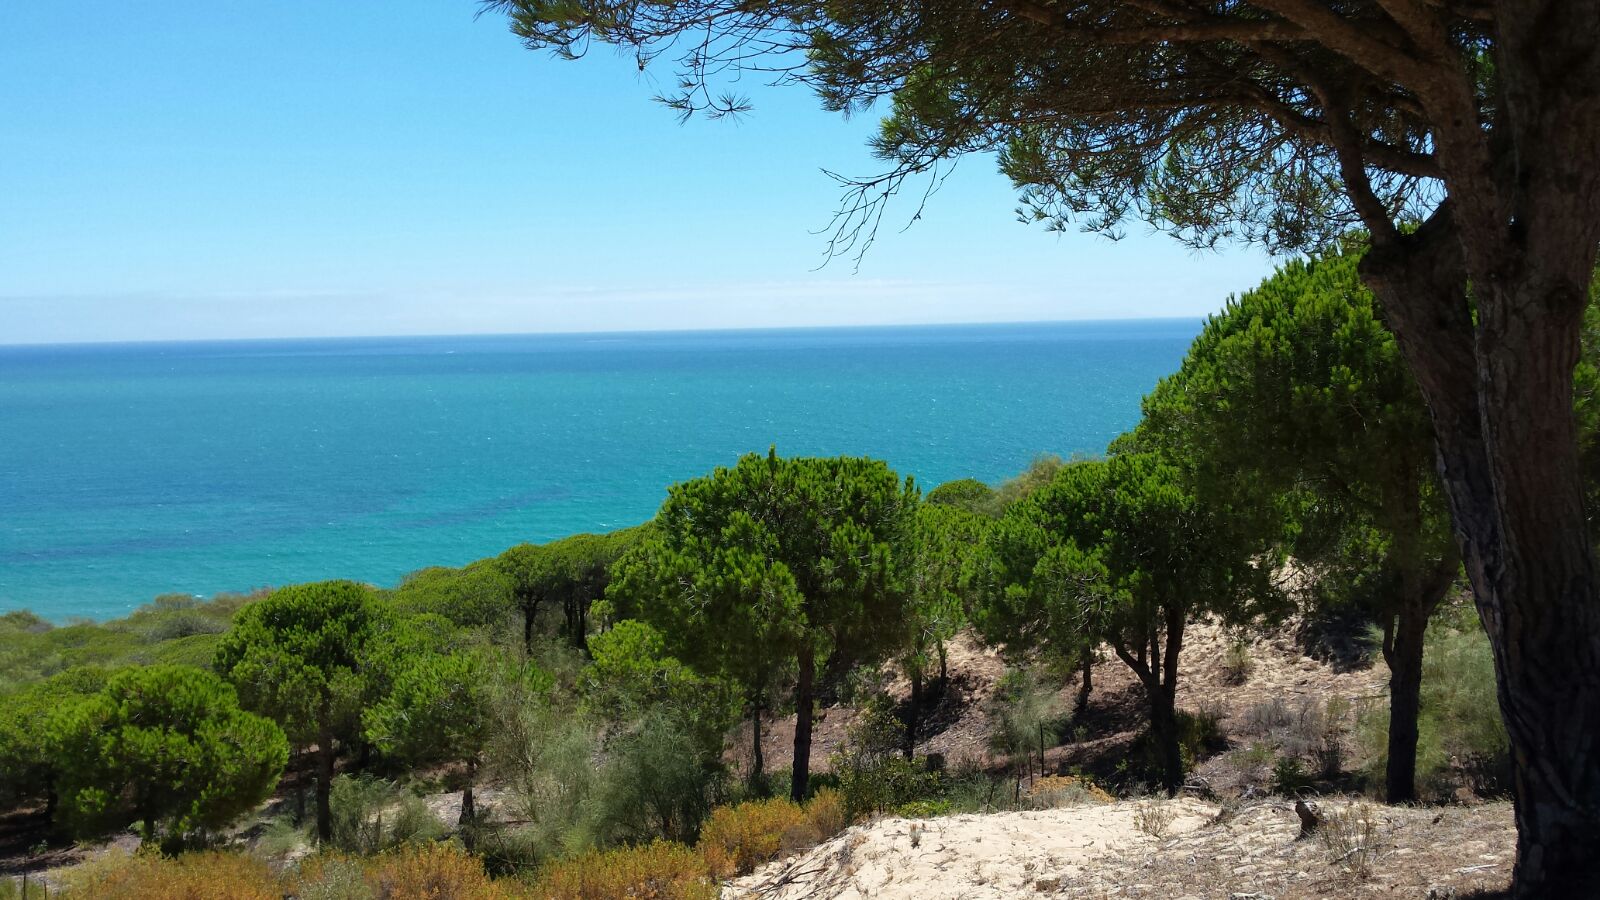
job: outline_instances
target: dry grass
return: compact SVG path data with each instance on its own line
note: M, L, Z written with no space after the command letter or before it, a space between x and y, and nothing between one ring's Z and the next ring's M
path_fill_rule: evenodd
M1166 836L1176 816L1176 810L1171 801L1163 797L1150 797L1137 802L1134 811L1134 822L1139 831L1159 840Z
M1060 896L1078 898L1157 898L1255 896L1277 900L1353 900L1370 897L1462 897L1491 895L1508 887L1515 839L1509 803L1443 808L1385 807L1326 799L1322 805L1327 835L1298 840L1299 822L1289 802L1276 799L1227 808L1209 826L1175 835L1160 844L1134 848L1103 858L1061 886Z
M283 890L265 863L241 854L223 852L190 853L173 859L150 854L112 854L76 867L66 873L56 897L89 900L114 897L120 900L281 900Z
M491 880L484 872L482 861L451 844L432 844L366 857L325 854L309 859L297 869L280 874L272 871L264 861L243 853L219 851L184 854L173 859L150 854L112 854L65 872L54 897L89 900L280 900L287 895L310 900L328 898L370 897L385 900L509 900L527 895L518 884Z
M713 883L704 858L692 848L660 841L648 846L590 853L551 865L542 873L534 889L534 895L542 900L615 900L620 897L635 900L715 900L720 893Z
M1327 852L1329 864L1359 879L1365 880L1371 877L1379 858L1379 826L1375 808L1368 802L1356 802L1348 805L1323 810L1321 823L1314 835Z

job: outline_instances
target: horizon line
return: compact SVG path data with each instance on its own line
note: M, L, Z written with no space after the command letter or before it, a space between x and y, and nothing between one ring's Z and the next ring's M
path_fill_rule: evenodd
M717 334L812 331L856 331L904 328L946 328L980 326L1058 325L1095 323L1203 321L1209 314L1185 316L1126 316L1055 319L975 320L888 323L870 323L629 329L557 329L546 331L414 332L379 334L280 335L253 337L195 337L116 339L69 341L0 341L0 349L35 348L71 348L195 344L284 342L293 341L352 341L430 338L537 337L604 335Z

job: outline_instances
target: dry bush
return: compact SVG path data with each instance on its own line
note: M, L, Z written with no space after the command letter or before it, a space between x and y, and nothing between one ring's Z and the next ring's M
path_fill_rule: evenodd
M1256 703L1246 710L1241 719L1241 729L1245 734L1264 736L1289 726L1293 720L1293 715L1282 697L1273 697L1267 700Z
M367 880L380 900L434 900L439 897L457 900L506 900L519 895L508 884L493 882L484 870L482 860L454 844L437 843L405 848L380 855L367 861L365 871Z
M1134 822L1139 831L1159 840L1165 837L1178 812L1172 802L1165 798L1150 797L1140 801L1136 804L1134 812Z
M1030 806L1034 808L1048 809L1092 803L1105 803L1114 802L1115 798L1088 778L1070 775L1050 775L1036 780L1029 790Z
M1224 682L1230 685L1243 685L1248 681L1255 668L1256 664L1251 654L1250 644L1243 640L1235 640L1228 645L1220 665Z
M151 854L110 855L70 870L64 879L63 889L54 896L65 898L118 898L122 900L280 900L285 893L264 862L242 854L212 851L165 858Z
M808 846L823 842L842 832L850 824L846 814L843 799L837 791L826 788L818 791L807 803L805 809L809 841Z
M1375 810L1371 804L1362 802L1335 809L1324 809L1315 833L1318 841L1327 852L1329 863L1360 879L1370 878L1378 856L1378 825Z
M533 893L541 900L693 900L716 900L720 892L713 883L704 858L691 848L669 842L658 842L648 845L602 852L596 851L550 865L542 872Z
M788 800L776 799L755 801L717 808L702 828L699 847L712 874L720 878L749 873L761 864L776 858L783 850L784 836L792 830L800 828L805 820L804 809Z
M352 856L336 853L321 854L303 862L293 880L293 895L304 900L342 900L349 897L371 897L380 900L437 900L442 897L457 900L507 900L525 895L511 882L494 882L485 872L482 860L454 844L437 843L406 847L369 857Z
M787 800L773 799L717 808L702 828L699 847L712 874L720 878L749 873L757 867L786 853L811 847L842 831L847 823L843 803L838 793L824 789L803 808Z

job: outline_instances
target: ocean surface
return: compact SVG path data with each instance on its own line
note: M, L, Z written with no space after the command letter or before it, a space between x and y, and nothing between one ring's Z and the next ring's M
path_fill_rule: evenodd
M999 482L1040 454L1095 454L1137 421L1140 397L1177 366L1200 325L1198 320L680 333L338 339L0 348L0 612L26 607L52 620L118 617L161 593L210 594L340 576L389 585L424 565L460 565L519 543L632 525L652 517L670 485L774 444L782 455L868 455L880 457L927 488L961 476Z

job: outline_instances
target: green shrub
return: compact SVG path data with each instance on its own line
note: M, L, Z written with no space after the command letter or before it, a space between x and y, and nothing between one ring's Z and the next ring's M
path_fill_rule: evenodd
M1312 777L1306 770L1299 758L1291 756L1278 758L1274 763L1272 781L1272 789L1274 793L1289 796L1297 796L1310 789L1313 783Z
M1510 790L1510 748L1498 706L1492 658L1488 640L1469 605L1445 609L1430 625L1425 640L1417 762L1417 787L1424 796L1439 799L1448 798L1456 786L1465 786L1480 794L1495 795ZM1387 763L1388 705L1378 703L1359 712L1355 735L1366 762L1363 771L1375 783L1381 782Z
M726 774L715 761L707 759L697 734L678 717L663 709L651 712L609 743L594 798L594 832L602 844L641 843L655 839L691 843L698 837L700 826L720 797Z
M1223 714L1219 708L1207 706L1195 711L1180 710L1176 711L1180 748L1184 755L1186 768L1197 760L1226 748L1228 741L1221 728Z
M952 801L948 798L914 800L901 806L894 812L901 817L914 819L925 818L932 818L951 814L955 810Z
M843 767L835 766L845 815L852 820L864 815L893 812L915 801L942 798L947 787L943 773L929 770L924 763L898 756L887 756L875 760L849 762Z
M333 848L351 853L366 854L376 853L384 847L382 813L384 809L396 796L394 786L388 782L365 776L339 775L332 780L330 791L331 834L330 843Z
M997 686L990 712L995 725L990 737L991 748L996 752L1026 760L1030 754L1039 752L1041 746L1052 747L1058 745L1065 720L1065 712L1057 692L1037 673L1013 670L1008 671Z
M591 727L544 698L528 698L503 719L491 745L489 759L493 772L503 779L511 791L513 809L528 825L515 834L496 837L508 859L514 858L518 865L535 864L557 857L590 849L596 842L592 821L595 795L601 779L593 760L600 754L599 739Z
M1249 643L1241 639L1231 641L1225 652L1221 665L1224 682L1231 685L1242 685L1248 681L1256 665L1251 653Z
M351 853L368 855L408 844L420 844L434 840L445 834L445 827L420 798L386 781L365 776L339 775L332 781L330 803L332 830L331 845L335 849Z

